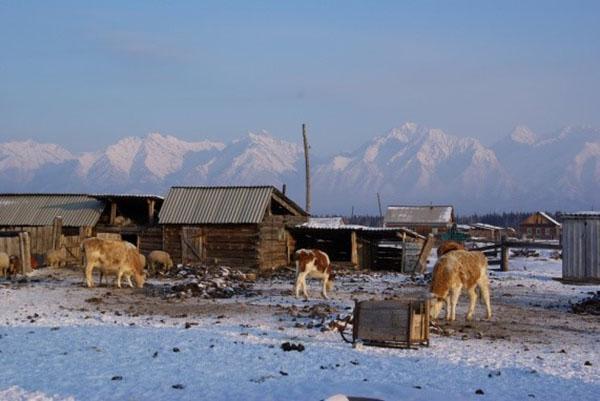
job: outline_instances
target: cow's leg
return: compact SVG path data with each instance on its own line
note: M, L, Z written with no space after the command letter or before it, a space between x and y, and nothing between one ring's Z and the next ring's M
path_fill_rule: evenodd
M452 290L451 293L451 319L449 320L454 321L456 318L456 308L461 292L462 286L458 286Z
M445 299L446 315L446 319L447 321L451 320L451 298L450 291L449 293Z
M486 307L486 319L491 319L492 315L490 299L489 284L489 282L487 276L485 276L480 279L479 283L479 287L481 291L481 295Z
M90 288L94 287L92 272L93 273L94 264L89 262L86 265L85 272L86 284L88 288Z
M131 275L128 275L127 277L127 281L130 288L133 288L134 286L131 280Z
M324 299L329 299L327 295L326 289L327 285L327 277L324 277L323 280L322 295Z
M302 273L298 273L296 276L295 288L294 289L295 293L295 297L298 298L299 296L300 288L302 284Z
M120 288L121 288L121 281L123 274L122 270L121 272L120 270L117 275L117 287Z
M476 287L474 286L468 290L469 300L469 304L468 311L465 319L469 321L473 319L473 315L477 300L477 296Z
M303 272L299 274L300 285L301 285L304 298L308 301L309 297L307 289L307 283L308 273L304 272Z

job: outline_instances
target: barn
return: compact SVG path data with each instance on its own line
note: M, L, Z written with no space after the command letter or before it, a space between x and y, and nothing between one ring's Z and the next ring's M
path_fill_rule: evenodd
M297 248L314 248L326 252L332 262L350 267L371 270L391 270L406 273L413 273L417 267L417 262L423 243L424 237L413 231L403 228L370 227L366 226L344 224L341 218L310 218L309 221L293 228L292 232L295 239Z
M388 206L384 220L384 226L389 228L400 227L407 228L423 235L443 233L452 229L456 222L453 206L445 205L413 206L400 205L398 206Z
M563 226L562 235L562 245L563 249L562 266L562 273L563 279L570 281L589 282L600 282L600 212L576 212L578 213L562 214L561 218Z
M520 223L520 232L522 237L535 240L559 240L561 235L561 224L547 213L542 211L539 211L529 216Z
M0 194L0 232L5 232L4 237L8 238L10 233L28 232L31 255L40 263L48 250L65 246L67 258L74 262L80 261L79 246L82 238L96 235L113 238L121 238L130 241L138 246L142 245L154 249L162 244L162 233L156 222L157 213L163 200L160 196L148 195L102 195L55 193L22 193L20 194ZM2 247L2 241L0 241L0 251Z
M269 186L230 186L228 187L171 187L159 215L159 221L163 231L163 245L162 249L170 253L175 263L216 263L241 268L257 268L263 271L290 264L295 246L295 241L290 232L290 228L307 221L308 215L304 210L275 187Z

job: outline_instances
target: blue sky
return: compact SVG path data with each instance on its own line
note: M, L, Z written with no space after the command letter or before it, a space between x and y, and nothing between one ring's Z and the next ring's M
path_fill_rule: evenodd
M125 136L162 132L190 140L206 138L228 140L262 128L283 139L299 140L301 122L307 122L315 150L323 154L349 150L405 121L414 121L461 136L474 136L489 144L510 132L517 123L545 133L570 124L600 125L600 2L564 1L435 1L219 1L215 2L133 1L0 1L0 141L28 139L57 142L77 151L97 149Z

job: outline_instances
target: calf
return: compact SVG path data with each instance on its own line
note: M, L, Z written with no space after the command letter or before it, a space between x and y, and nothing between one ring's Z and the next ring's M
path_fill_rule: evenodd
M465 250L465 246L461 243L454 241L445 241L438 247L437 252L437 254L438 258L449 252L457 250Z
M104 274L115 274L117 277L117 287L121 289L121 280L124 275L128 281L128 284L133 287L130 277L133 276L138 288L142 288L144 284L145 278L140 256L135 246L124 241L103 239L93 237L85 240L81 244L85 260L85 273L86 283L89 288L94 286L92 274L95 267L99 268Z
M470 252L462 250L456 250L443 255L437 262L434 268L432 277L431 290L433 298L431 309L431 318L437 319L443 304L446 303L446 320L456 320L456 306L463 287L468 291L470 301L466 319L471 321L476 304L477 298L476 286L479 288L486 307L487 319L491 318L491 311L489 289L489 283L487 273L487 259L482 252Z
M10 274L10 260L8 255L4 252L0 252L0 276L7 278Z
M304 297L308 300L308 295L306 281L307 277L313 277L323 280L322 295L325 299L328 299L327 290L331 291L333 286L334 274L328 255L324 252L314 249L301 249L295 252L296 266L295 296L299 297L300 288L302 287Z

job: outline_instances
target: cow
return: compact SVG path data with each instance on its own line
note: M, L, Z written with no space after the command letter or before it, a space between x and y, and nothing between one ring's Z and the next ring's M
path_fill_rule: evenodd
M454 241L444 241L437 249L437 254L438 258L449 252L456 250L465 250L465 246L461 243Z
M296 273L295 290L295 297L299 297L300 288L302 287L304 297L308 300L308 294L307 290L306 279L312 277L323 280L322 294L323 298L328 299L327 290L331 291L333 287L333 281L335 276L328 256L326 253L316 249L301 249L295 252Z
M46 254L46 265L52 267L61 267L66 265L66 251L64 247L59 248L61 249L53 249L49 250Z
M492 315L490 301L489 284L487 272L487 259L483 253L475 251L456 250L443 255L437 262L433 269L431 288L432 297L431 310L431 318L437 319L443 304L446 303L446 319L452 321L456 319L456 305L464 287L468 292L470 301L466 320L472 320L477 298L476 288L478 287L486 307L487 319L490 319Z
M7 278L10 274L10 259L8 254L4 252L0 252L0 276Z
M159 250L153 250L148 256L148 269L151 274L155 274L159 271L158 268L160 267L162 268L162 272L167 273L173 268L173 262L170 256L167 252Z
M117 277L117 287L121 289L121 280L124 275L130 287L134 287L131 281L131 276L133 276L138 288L142 288L145 281L145 276L141 262L141 259L136 247L131 244L124 241L104 239L93 237L83 241L81 247L84 255L85 265L85 274L86 284L89 288L94 286L92 273L94 268L99 268L103 274L115 274Z

